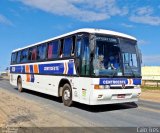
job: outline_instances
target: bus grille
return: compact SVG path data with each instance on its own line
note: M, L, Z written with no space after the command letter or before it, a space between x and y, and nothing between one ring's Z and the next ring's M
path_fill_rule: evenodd
M123 86L113 86L115 87L111 86L110 85L110 89L130 89L134 89L134 86L126 86L123 88L121 87Z

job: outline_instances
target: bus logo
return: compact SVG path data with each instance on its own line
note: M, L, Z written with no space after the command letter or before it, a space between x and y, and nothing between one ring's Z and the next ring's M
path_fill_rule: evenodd
M125 89L126 85L125 87L125 84L122 84L122 89Z

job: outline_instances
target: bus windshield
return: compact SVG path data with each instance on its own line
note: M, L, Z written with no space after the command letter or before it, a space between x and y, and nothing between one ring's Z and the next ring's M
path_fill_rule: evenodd
M121 51L122 58L123 64L124 75L127 76L141 76L140 71L141 66L140 63L140 58L138 52L137 44L136 41L134 41L127 39L120 38L120 42L119 44Z
M138 62L138 58L136 41L125 39L108 36L96 36L96 40L95 55L93 61L93 74L96 76L140 76L140 66Z

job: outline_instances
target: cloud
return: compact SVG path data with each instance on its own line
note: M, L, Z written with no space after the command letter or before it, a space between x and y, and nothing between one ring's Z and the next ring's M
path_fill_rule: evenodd
M121 25L124 27L129 28L133 28L134 26L130 24L122 23Z
M144 40L138 40L138 44L140 45L144 45L148 44L148 42Z
M160 17L152 16L131 16L130 19L132 22L140 23L145 24L147 24L155 26L159 26L160 24Z
M0 15L0 23L3 24L8 25L12 25L11 21L6 18L6 17L1 14Z
M145 6L147 7L142 7L137 9L136 14L138 15L142 15L147 16L153 14L153 8L149 6Z
M120 8L116 5L116 1L114 0L100 0L96 1L88 0L50 0L16 0L19 1L26 5L51 13L62 16L67 16L72 17L78 19L82 21L99 21L108 19L112 16L118 15L122 16L127 14L128 12L128 11L126 7L122 7Z
M55 31L55 29L59 31L64 31L64 26L60 25L62 24L58 24L56 25L55 25L52 27ZM74 24L70 23L68 24L66 24L65 27L67 29L73 29L74 28Z
M138 44L141 45L146 45L150 43L144 40L138 40Z
M153 16L154 11L152 7L146 6L148 7L142 7L137 9L133 15L131 15L130 19L129 17L130 21L137 23L147 24L155 26L159 26L160 24L160 16Z
M144 65L158 65L159 67L160 63L160 55L143 55L142 60L144 61L142 61Z

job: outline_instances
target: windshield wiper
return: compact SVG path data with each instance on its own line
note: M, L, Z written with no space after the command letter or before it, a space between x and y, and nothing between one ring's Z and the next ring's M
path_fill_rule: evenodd
M112 75L110 76L113 78L117 72L117 70L115 69L113 69L114 71Z
M110 76L113 78L120 68L116 69L113 69L113 74ZM136 77L136 75L130 65L128 65L129 67L130 72L131 70L132 76Z

